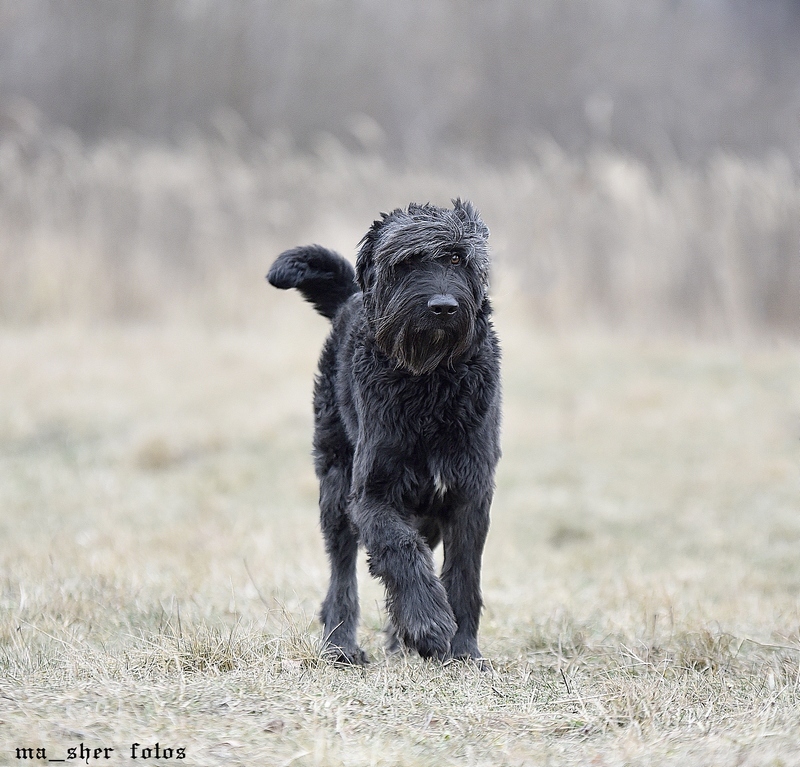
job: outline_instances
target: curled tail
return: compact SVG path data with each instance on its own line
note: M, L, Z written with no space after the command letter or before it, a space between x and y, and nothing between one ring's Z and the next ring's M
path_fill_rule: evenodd
M352 265L335 252L318 245L297 247L283 252L272 265L266 279L275 287L282 289L297 288L305 299L311 303L319 313L332 320L340 306L352 295L359 290Z

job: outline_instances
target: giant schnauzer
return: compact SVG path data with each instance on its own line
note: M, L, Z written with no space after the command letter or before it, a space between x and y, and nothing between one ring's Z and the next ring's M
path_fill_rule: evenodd
M338 254L315 244L283 252L269 270L268 281L279 289L297 288L319 313L332 320L332 330L322 351L314 395L314 457L320 488L321 525L331 569L329 589L320 611L329 652L341 663L364 664L367 658L355 639L359 614L356 573L358 542L366 547L370 574L381 579L387 591L388 649L413 648L424 658L481 658L477 637L481 606L480 570L499 455L500 395L500 349L490 320L488 230L471 203L455 199L453 209L413 204L377 219L359 244L355 270ZM435 574L432 549L442 540L445 558L440 578Z

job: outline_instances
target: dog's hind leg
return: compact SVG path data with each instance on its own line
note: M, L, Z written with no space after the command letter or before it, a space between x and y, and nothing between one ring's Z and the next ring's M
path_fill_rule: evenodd
M428 547L433 550L437 547L441 540L442 535L441 526L437 519L430 517L423 517L415 520L416 529L419 531Z
M454 511L443 530L444 560L441 578L448 595L448 599L458 625L457 631L451 641L452 657L478 659L482 657L476 640L482 604L480 584L481 559L489 525L490 498L482 503L470 504Z
M342 663L362 665L367 662L366 655L357 643L356 635L359 618L359 604L356 572L358 540L347 516L346 507L350 486L349 467L333 464L320 479L320 520L331 571L329 587L320 614L324 629L324 638L335 660Z

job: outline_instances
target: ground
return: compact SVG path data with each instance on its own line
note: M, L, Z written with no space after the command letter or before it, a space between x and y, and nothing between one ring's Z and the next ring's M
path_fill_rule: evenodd
M492 670L383 656L383 595L361 561L362 623L360 638L374 662L365 669L339 669L321 661L315 613L326 588L326 566L316 519L316 488L310 456L312 379L326 323L292 295L278 297L270 321L259 327L87 325L4 327L0 337L0 764L19 764L22 756L68 759L90 748L89 763L108 764L150 754L149 763L174 763L183 748L187 765L790 765L800 763L800 350L758 340L729 345L538 329L522 312L501 303L497 321L505 352L503 450L484 569L485 606L480 639Z

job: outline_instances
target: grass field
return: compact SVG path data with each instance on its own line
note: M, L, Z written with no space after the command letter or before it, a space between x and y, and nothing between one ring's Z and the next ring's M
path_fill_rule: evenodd
M17 748L46 748L46 759L69 758L69 748L115 748L90 764L130 763L131 744L162 749L146 763L172 764L183 747L186 765L794 765L800 758L800 353L788 345L729 347L584 333L552 335L533 330L512 302L499 301L497 321L505 352L504 448L485 563L481 643L493 671L382 655L383 594L361 563L362 641L374 661L366 670L332 668L320 660L315 612L326 588L326 567L316 520L316 487L310 459L312 375L326 325L293 295L269 293L270 311L263 326L211 330L194 325L37 326L0 328L0 764L19 764Z

